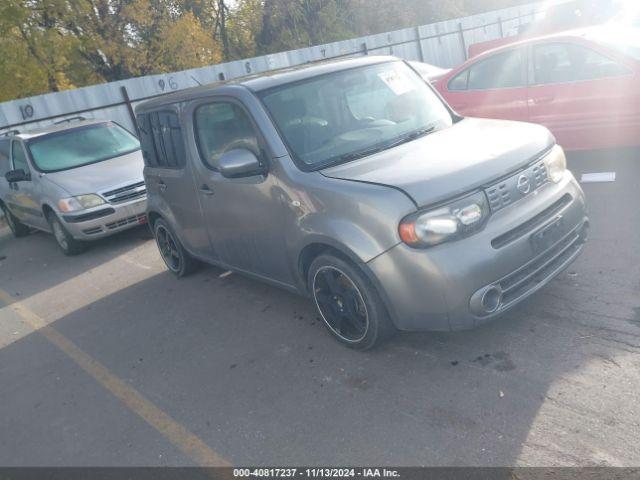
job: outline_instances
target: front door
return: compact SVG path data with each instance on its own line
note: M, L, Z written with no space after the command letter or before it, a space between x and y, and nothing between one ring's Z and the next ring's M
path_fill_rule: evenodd
M528 121L528 114L526 92L526 50L522 47L495 54L476 62L451 79L445 89L444 96L453 109L462 115L466 116L523 121Z
M250 150L267 162L267 148L250 116L241 104L233 100L222 99L207 101L196 106L193 118L197 152L192 160L204 220L207 225L212 245L218 256L220 262L232 268L259 275L291 286L293 282L285 247L284 234L284 217L280 199L278 182L274 174L258 175L242 178L226 178L218 171L218 162L223 153L233 149L242 148Z
M27 175L30 180L18 182L11 182L9 185L9 198L7 202L12 213L22 222L28 225L43 229L49 229L38 199L37 190L37 186L33 180L33 172L29 165L24 148L21 141L13 140L11 144L11 169L14 170L22 169Z

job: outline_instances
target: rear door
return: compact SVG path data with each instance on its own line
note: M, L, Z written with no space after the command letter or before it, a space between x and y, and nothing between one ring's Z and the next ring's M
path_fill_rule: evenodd
M554 134L559 144L568 149L600 148L626 144L638 136L637 112L638 108L638 78L630 68L601 52L582 44L566 41L535 44L531 48L530 85L528 89L528 98L530 121L547 126Z
M167 109L143 113L137 116L140 134L141 148L145 164L144 174L150 206L158 209L174 229L176 234L188 251L198 256L215 260L202 216L199 200L194 185L193 174L187 158L183 133L177 108L164 107Z
M450 105L460 114L468 116L525 121L528 120L526 80L526 48L520 47L497 53L477 61L453 77L444 88L444 95Z
M14 170L22 169L28 176L30 180L19 182L14 182L9 184L9 207L13 214L24 223L42 229L49 229L41 207L38 194L39 188L28 161L23 143L18 140L11 141L11 169Z

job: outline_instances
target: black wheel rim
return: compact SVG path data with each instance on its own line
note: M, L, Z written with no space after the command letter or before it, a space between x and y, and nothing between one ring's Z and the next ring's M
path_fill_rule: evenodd
M169 269L175 272L179 271L181 266L181 259L176 242L170 232L165 227L159 226L156 230L156 238L157 244L164 261Z
M314 276L313 283L313 291L316 304L327 326L338 336L348 342L357 342L363 339L367 333L369 326L368 312L362 295L352 279L342 271L334 267L327 266L319 269Z

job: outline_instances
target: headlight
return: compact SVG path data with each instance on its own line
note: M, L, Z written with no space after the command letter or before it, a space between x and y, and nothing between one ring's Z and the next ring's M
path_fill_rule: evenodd
M479 192L455 201L447 205L428 211L419 211L403 219L399 226L399 233L402 240L407 244L414 247L427 247L470 235L483 227L489 215L489 210L486 198L483 192Z
M100 196L93 194L86 194L88 195L83 195L62 199L58 203L58 207L61 212L69 212L91 208L104 204L105 202Z
M566 158L563 149L559 145L555 145L549 153L544 158L544 163L546 167L549 179L554 183L558 183L563 177L566 170Z

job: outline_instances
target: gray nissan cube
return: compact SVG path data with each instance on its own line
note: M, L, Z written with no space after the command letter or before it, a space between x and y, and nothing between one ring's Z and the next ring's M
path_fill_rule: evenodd
M589 228L583 191L567 168L564 152L545 127L525 123L459 117L408 64L394 57L367 57L301 66L173 93L137 106L148 193L148 218L167 269L182 277L204 262L242 273L310 297L331 334L349 347L368 349L398 330L456 330L474 327L502 314L547 284L580 254Z

